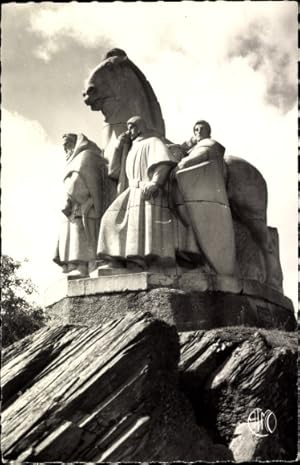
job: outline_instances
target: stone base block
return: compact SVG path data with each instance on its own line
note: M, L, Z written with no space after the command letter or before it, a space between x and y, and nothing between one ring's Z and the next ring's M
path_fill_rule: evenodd
M289 331L296 329L296 322L291 301L286 297L276 291L253 280L244 281L227 276L204 275L194 272L185 273L181 276L169 274L151 273L144 272L75 280L62 280L49 290L46 297L46 304L51 324L78 324L91 325L103 323L131 312L135 312L139 310L148 311L156 317L176 326L178 331L188 331L202 329L210 329L218 327L242 325L266 328L277 328Z

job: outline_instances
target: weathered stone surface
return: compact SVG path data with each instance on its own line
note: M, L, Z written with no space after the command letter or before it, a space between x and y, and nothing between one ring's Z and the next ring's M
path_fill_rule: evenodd
M293 310L292 302L280 292L254 279L239 279L232 276L220 275L205 273L199 268L189 271L183 272L180 267L166 269L148 272L116 274L82 279L69 280L66 278L60 280L46 290L45 297L45 306L50 306L67 296L71 297L101 294L109 294L125 292L132 292L148 290L159 288L176 289L187 292L192 291L207 292L205 291L225 292L235 294L241 294L261 299L279 306Z
M175 329L145 313L131 313L124 318L111 321L104 326L84 327L69 326L44 329L4 351L3 370L4 409L2 419L2 451L5 459L20 462L70 462L75 461L92 462L165 461L230 460L233 456L227 447L213 443L206 431L201 427L197 426L191 406L178 388L178 372L179 346L178 337Z
M254 279L260 282L264 282L266 278L266 273L263 255L257 244L254 240L248 228L239 221L238 222L235 218L234 223L234 229L236 241L236 247L237 261L239 265L239 273L241 277L245 278Z
M210 138L210 129L205 125L200 125L196 123L193 129L198 131L195 145L178 164L179 169L176 173L177 185L186 207L187 217L200 249L207 261L218 274L234 275L236 267L236 250L232 217L227 197L224 174L224 154L225 148L218 142Z
M235 219L233 223L234 227L236 246L237 261L239 268L239 278L246 280L254 280L261 284L265 282L267 278L267 271L265 262L261 247L257 244L248 228L242 223ZM283 293L282 284L283 277L280 264L279 249L279 238L277 229L272 227L268 227L268 231L270 238L272 248L272 252L278 263L277 276L276 281L277 285L272 287L279 293Z
M2 406L4 409L10 404L16 400L20 393L31 386L35 381L37 376L46 368L49 363L60 355L61 351L65 350L76 338L79 332L78 328L68 325L64 326L59 326L53 329L45 328L31 336L27 337L3 350L3 368L1 380L2 394Z
M181 334L181 358L180 365L182 389L193 404L198 422L206 427L216 440L231 446L233 453L240 457L239 440L234 438L236 425L246 423L249 415L255 408L260 408L264 411L270 409L277 417L277 428L273 436L276 447L269 447L267 440L258 447L255 443L252 448L252 459L271 459L295 460L297 450L297 334L274 330L261 330L250 328L235 327L218 329L207 332L201 331Z
M279 293L255 281L247 281L238 283L233 278L209 275L203 278L207 283L205 287L195 271L178 277L170 275L141 273L70 281L61 282L54 289L55 293L60 289L60 301L55 294L52 305L48 299L48 311L53 324L79 324L102 323L126 314L131 310L142 309L150 312L156 317L176 326L179 331L185 331L214 328L224 326L241 325L268 328L279 328L291 331L296 329L296 322L291 301ZM182 282L185 278L185 289L180 289ZM265 299L256 296L265 294ZM247 286L248 294L243 293Z
M257 421L255 426L252 423L252 431L249 427L248 423L244 423L238 424L234 432L232 441L229 446L233 453L234 459L237 462L251 462L257 460L270 460L281 457L282 453L281 452L280 443L278 440L278 433L274 431L274 434L266 436L260 436L261 425ZM252 433L256 430L256 434Z

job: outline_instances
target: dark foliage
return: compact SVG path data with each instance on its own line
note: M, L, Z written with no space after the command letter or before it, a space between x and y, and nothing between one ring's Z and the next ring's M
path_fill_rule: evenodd
M45 316L41 307L36 304L29 301L29 297L35 294L36 290L30 279L25 279L18 276L18 272L21 266L21 263L4 254L1 259L1 284L2 294L1 303L2 325L2 346L5 347L26 336L32 333L45 324Z

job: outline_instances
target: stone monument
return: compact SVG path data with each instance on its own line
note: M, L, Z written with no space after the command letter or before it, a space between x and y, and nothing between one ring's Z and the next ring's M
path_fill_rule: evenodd
M62 207L63 219L55 253L54 260L70 278L77 278L89 276L89 272L96 268L96 249L101 217L111 201L112 184L107 175L107 163L98 147L83 134L64 134L63 139L63 146L66 153L66 167L64 176L65 196L65 201Z
M210 124L202 119L194 124L194 135L184 144L172 142L165 137L165 127L160 106L151 86L143 74L128 58L124 50L113 49L88 77L83 94L84 101L94 111L101 111L105 118L106 142L103 155L108 162L108 175L115 183L117 198L110 194L102 181L98 196L110 196L110 206L98 216L99 234L95 270L90 278L63 281L55 287L56 296L50 292L46 303L54 320L64 322L104 322L111 318L141 308L168 322L176 325L179 331L205 329L220 326L245 325L292 330L296 327L292 303L282 292L282 274L279 257L278 233L275 228L268 227L266 222L267 188L264 178L256 168L243 159L224 155L225 149L222 144L212 139Z
M110 172L120 179L126 179L123 183L123 189L105 213L101 223L98 247L98 257L108 260L108 264L99 268L99 272L108 271L116 273L131 269L142 271L146 269L152 269L153 265L162 267L175 266L175 250L173 242L173 226L172 213L169 207L168 196L165 187L170 170L176 165L167 147L160 138L147 128L145 122L140 116L129 118L127 123L130 146L124 164L119 156L124 157L122 141L118 144L111 164ZM125 132L123 139L127 136Z
M66 276L49 291L46 304L54 327L45 327L4 350L2 385L3 398L2 435L3 458L12 463L108 463L239 462L295 460L297 439L296 402L297 335L294 331L296 323L291 302L283 293L277 229L266 226L267 186L261 174L245 160L226 156L224 146L212 138L210 124L202 119L195 123L192 137L182 144L173 143L166 138L160 106L148 81L122 50L113 49L89 77L84 95L86 103L105 114L108 137L104 153L82 134L65 134L64 143L67 160L64 181L66 196L62 209L64 217L55 257Z

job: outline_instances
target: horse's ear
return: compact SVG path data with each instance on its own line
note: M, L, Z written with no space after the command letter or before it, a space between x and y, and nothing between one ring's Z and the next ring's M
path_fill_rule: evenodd
M119 64L123 63L129 60L128 59L127 55L126 54L124 57L119 56L114 58L114 63Z
M123 56L113 56L108 58L104 61L105 67L106 68L111 69L118 65L122 64L128 61L127 55Z
M127 58L127 55L125 51L121 49L117 48L114 48L107 52L104 59L110 58L113 57Z

